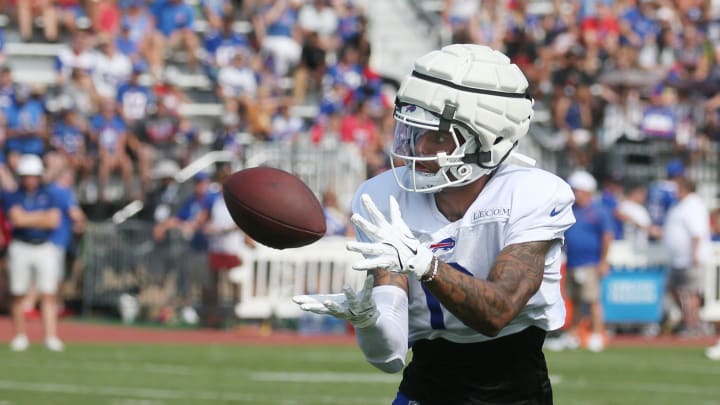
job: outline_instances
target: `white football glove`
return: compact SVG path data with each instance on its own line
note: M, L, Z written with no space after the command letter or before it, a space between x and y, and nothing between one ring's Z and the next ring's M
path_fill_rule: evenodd
M370 274L365 281L362 290L357 293L347 284L343 289L343 293L339 294L323 294L301 295L295 296L291 299L303 310L319 314L330 315L336 318L346 320L353 324L356 328L363 328L374 325L379 315L376 306L372 299L372 293L374 277Z
M352 222L365 234L371 239L372 243L360 242L347 242L347 249L364 255L365 259L353 265L354 270L368 270L380 268L399 273L410 274L418 279L427 273L434 257L433 253L416 239L402 218L399 206L395 198L390 195L390 222L388 222L367 194L362 194L361 200L370 217L370 222L356 212L351 218Z

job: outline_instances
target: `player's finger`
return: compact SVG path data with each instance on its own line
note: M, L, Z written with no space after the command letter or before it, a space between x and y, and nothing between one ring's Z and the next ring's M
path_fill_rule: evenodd
M334 316L339 317L347 316L346 314L346 310L341 306L337 303L331 300L326 300L323 304L325 308L326 314L330 314Z
M398 203L395 197L391 195L389 204L390 208L390 221L392 226L400 231L407 236L412 236L412 233L402 217L402 214Z
M297 304L302 304L314 302L318 302L317 301L313 296L307 295L297 295L292 297L292 301Z
M374 286L374 276L370 273L366 278L363 285L362 290L365 295L369 295L371 293L372 289Z
M356 213L351 216L351 221L365 234L375 239L381 239L380 233L380 229L374 224L370 222L364 218L359 214Z
M364 271L378 269L390 269L393 265L393 260L383 256L378 257L366 259L358 262L352 265L353 270Z
M372 304L370 304L372 297L372 292L374 281L373 275L369 275L366 279L363 286L362 291L362 296L360 304L361 308L367 308Z
M356 293L352 288L351 286L346 284L343 288L343 292L345 296L347 302L350 303L357 301L357 297Z
M402 217L398 202L395 197L391 195L389 198L390 221L394 225L398 223L398 222L402 222Z
M389 246L385 244L379 243L372 243L362 242L348 241L345 248L349 251L357 252L362 254L365 256L378 256L384 254L388 252Z
M319 314L324 314L328 313L328 308L327 310L326 306L321 303L317 302L313 303L308 303L300 305L300 307L302 310L311 312Z
M367 211L370 217L370 219L374 224L379 225L387 222L386 217L382 214L368 194L363 194L361 197L363 205Z

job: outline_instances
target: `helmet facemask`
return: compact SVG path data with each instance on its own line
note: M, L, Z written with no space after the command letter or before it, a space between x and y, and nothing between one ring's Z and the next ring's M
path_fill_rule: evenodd
M391 160L394 174L400 187L408 191L419 192L436 192L444 188L461 186L472 182L494 170L497 165L486 167L479 161L481 156L487 157L490 153L482 153L477 139L469 130L438 115L412 104L398 104L395 109L394 117L397 122L395 129L395 141L392 152L393 159ZM444 148L436 148L437 152L430 154L423 154L415 148L424 136L438 137L445 133L451 139ZM405 173L404 178L400 179L396 161L400 160L408 169ZM454 109L450 106L443 115L451 116ZM426 168L437 165L437 171L429 172Z

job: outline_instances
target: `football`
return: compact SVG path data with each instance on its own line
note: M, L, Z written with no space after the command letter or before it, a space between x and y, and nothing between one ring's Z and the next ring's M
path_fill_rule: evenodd
M223 184L223 198L234 221L243 231L257 242L276 249L295 248L310 244L323 237L326 231L326 223L322 206L310 188L300 179L294 175L279 169L268 167L253 167L235 172Z

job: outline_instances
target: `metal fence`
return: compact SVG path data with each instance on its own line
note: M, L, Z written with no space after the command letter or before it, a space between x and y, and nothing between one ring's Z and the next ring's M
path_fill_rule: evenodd
M95 309L116 310L119 296L125 293L130 293L139 297L144 305L158 307L169 303L175 291L176 266L182 259L185 244L174 234L169 235L168 240L163 243L157 243L152 238L152 224L139 221L128 221L118 225L111 223L90 223L85 233L83 255L84 268L83 281L83 310L86 314Z

